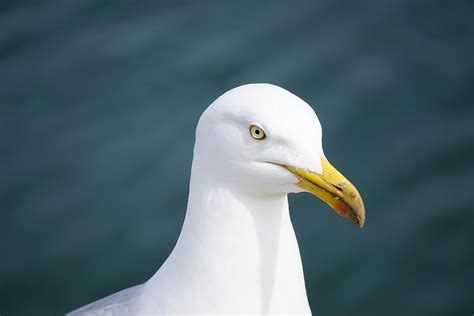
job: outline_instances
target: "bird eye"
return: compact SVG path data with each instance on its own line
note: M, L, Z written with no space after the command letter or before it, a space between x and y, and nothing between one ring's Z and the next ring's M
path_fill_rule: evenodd
M255 123L254 123L250 125L249 130L250 134L254 139L258 140L262 140L266 138L266 135L264 130L263 127L262 127Z

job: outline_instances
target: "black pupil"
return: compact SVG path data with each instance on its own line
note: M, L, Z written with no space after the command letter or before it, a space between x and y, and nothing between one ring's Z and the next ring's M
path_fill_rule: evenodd
M255 131L256 136L257 135L261 134L260 133L260 132L257 128Z

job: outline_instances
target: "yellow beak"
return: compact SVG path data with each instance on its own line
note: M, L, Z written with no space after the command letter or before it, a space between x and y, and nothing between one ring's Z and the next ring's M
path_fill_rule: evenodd
M324 158L321 158L322 170L322 174L318 174L305 169L289 166L283 166L295 175L299 181L296 185L304 190L309 192L315 195L324 201L334 209L338 214L351 220L357 224L362 228L365 221L365 210L362 198L353 184L351 183L336 169Z

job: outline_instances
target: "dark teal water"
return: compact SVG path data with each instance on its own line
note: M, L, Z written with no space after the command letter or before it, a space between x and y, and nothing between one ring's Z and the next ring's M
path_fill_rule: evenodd
M201 2L28 1L14 4L0 3L0 315L58 315L123 288L143 282L154 273L168 255L176 241L185 212L195 126L201 111L221 93L242 83L269 82L283 86L306 100L315 108L322 123L326 156L358 186L366 202L367 222L363 231L343 220L317 199L303 194L291 196L292 217L301 248L310 302L314 315L471 315L474 311L474 57L474 4L470 1L377 1L357 3L349 1L266 1L259 5L244 0L231 3Z

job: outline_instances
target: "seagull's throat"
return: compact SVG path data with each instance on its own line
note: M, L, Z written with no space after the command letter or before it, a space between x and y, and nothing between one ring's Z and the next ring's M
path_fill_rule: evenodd
M269 313L270 312L305 313L309 310L306 295L301 261L297 243L289 215L287 195L264 196L254 197L237 191L221 183L216 183L193 167L190 188L190 193L185 221L175 249L161 270L175 269L174 278L168 281L184 296L195 302L193 309L204 313L221 312ZM160 279L159 271L154 278Z

